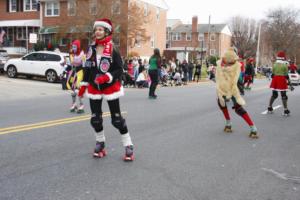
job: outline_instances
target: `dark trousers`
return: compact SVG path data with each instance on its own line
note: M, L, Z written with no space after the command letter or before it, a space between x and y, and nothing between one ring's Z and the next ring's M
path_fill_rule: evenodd
M151 84L149 90L149 96L153 96L155 95L155 91L158 83L158 70L149 70L148 72L151 79Z

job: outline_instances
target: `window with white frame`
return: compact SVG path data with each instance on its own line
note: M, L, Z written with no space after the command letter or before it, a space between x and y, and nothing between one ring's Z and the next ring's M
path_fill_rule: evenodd
M46 2L45 7L45 16L49 17L52 16L59 16L60 8L59 2Z
M151 37L150 42L151 48L155 48L155 35L154 33Z
M211 56L216 55L216 49L210 49L210 55L213 55Z
M210 40L213 41L215 41L216 37L216 36L213 32L210 36Z
M9 3L9 12L16 12L17 10L17 0L10 0Z
M68 16L75 16L76 14L76 1L74 0L69 0L68 3Z
M157 6L156 11L156 17L157 21L159 21L160 15L160 10Z
M191 33L186 33L186 41L191 41L192 37Z
M141 47L141 34L139 33L137 33L135 39L135 46L137 47Z
M17 30L17 40L25 40L26 38L26 31L25 27L18 27Z
M37 34L39 30L39 28L37 27L27 27L28 35L26 38L26 34L26 27L18 27L17 30L17 40L27 40L25 39L29 37L30 33L35 33Z
M115 14L120 14L121 12L121 4L120 0L114 0L112 3L112 13Z
M181 33L172 33L172 40L175 41L180 41L181 39Z
M198 37L198 41L204 41L204 34L199 34Z
M24 3L24 11L36 11L37 9L37 4L38 4L37 0L25 0Z
M144 16L148 16L148 4L146 2L144 5Z
M89 11L91 15L96 15L97 13L97 0L90 0L89 3Z

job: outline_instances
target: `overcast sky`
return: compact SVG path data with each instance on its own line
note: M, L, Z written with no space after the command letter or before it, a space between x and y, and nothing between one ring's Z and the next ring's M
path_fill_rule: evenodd
M280 7L290 7L300 9L300 0L252 0L248 1L242 0L165 0L169 7L168 14L168 19L181 19L185 23L191 23L191 19L193 15L198 15L198 23L208 23L209 15L211 15L211 23L223 23L227 21L230 17L238 15L245 17L253 18L257 20L261 19L265 17L268 10Z

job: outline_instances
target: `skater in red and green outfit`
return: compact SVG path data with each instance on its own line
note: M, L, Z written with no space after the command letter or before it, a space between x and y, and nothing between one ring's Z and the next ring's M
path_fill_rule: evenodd
M278 92L280 92L283 106L284 108L284 112L283 114L287 116L291 113L288 109L287 104L288 99L287 94L289 80L288 73L288 67L289 63L286 60L286 56L284 51L281 51L277 53L276 61L273 65L272 72L272 81L270 87L272 90L272 95L270 99L268 109L268 113L273 113L273 104L275 100L278 96ZM293 89L292 86L291 89Z
M233 103L233 108L238 115L242 117L249 126L250 130L249 138L258 138L257 129L246 110L242 106L246 104L244 100L241 96L237 84L238 80L240 76L241 69L241 65L239 61L238 62L239 58L236 54L233 48L229 48L225 53L221 60L217 61L216 80L218 100L218 104L226 120L225 125L224 132L232 132L232 128L231 121L227 106L227 101L228 103L231 99Z
M254 66L254 59L252 58L248 58L250 59L247 59L245 71L244 82L244 86L245 90L251 90L251 86L250 86L253 82L253 78L255 73Z

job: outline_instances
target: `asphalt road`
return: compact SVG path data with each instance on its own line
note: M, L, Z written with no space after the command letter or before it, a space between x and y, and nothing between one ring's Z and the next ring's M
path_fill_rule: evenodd
M60 85L33 80L17 79L9 79L0 75L0 200L98 200L103 199L110 200L182 199L195 200L300 200L300 194L300 113L298 104L300 96L300 87L289 94L290 117L281 116L282 107L278 108L273 115L262 114L266 109L270 93L267 80L257 80L253 90L246 93L245 98L247 103L245 107L255 122L261 137L257 140L248 138L248 126L230 109L234 132L228 135L223 132L224 122L223 117L217 106L214 83L209 82L180 87L159 88L157 93L159 97L156 101L147 99L147 89L126 89L126 96L121 98L121 107L134 143L136 160L132 163L125 163L121 160L124 151L118 131L111 126L109 116L104 117L104 127L107 140L108 156L103 159L93 159L92 152L95 144L93 131L89 124L89 112L88 102L85 98L86 113L82 115L68 113L71 98L66 91L62 91ZM108 111L107 103L103 103L104 111ZM282 105L279 98L274 105ZM15 126L28 125L27 129Z

